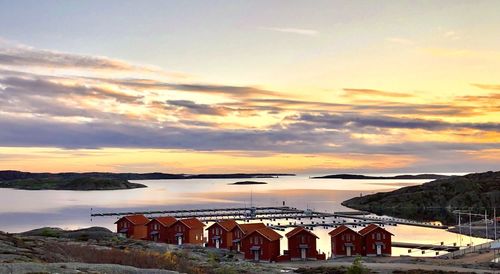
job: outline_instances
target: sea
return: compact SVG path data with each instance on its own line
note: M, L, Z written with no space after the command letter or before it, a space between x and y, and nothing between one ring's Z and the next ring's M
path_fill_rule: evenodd
M357 196L392 190L407 186L422 184L431 180L414 179L410 180L370 180L314 179L310 178L322 174L303 174L295 176L282 176L277 178L251 179L257 181L262 181L268 184L250 185L232 185L232 183L243 180L233 179L143 180L131 181L148 186L143 188L124 190L94 191L31 190L0 189L0 230L7 232L21 232L42 227L59 227L65 229L75 229L98 226L116 230L114 223L118 217L91 217L90 213L115 212L130 212L160 210L196 209L264 206L287 206L331 213L352 210L341 205L342 201ZM393 241L415 243L457 245L461 246L481 244L488 240L453 233L440 229L403 225L384 227L394 234ZM313 231L319 238L316 248L330 256L330 240L328 233L332 228L316 227ZM437 252L393 247L392 256L435 256ZM281 250L287 250L286 236L281 241ZM283 235L292 229L277 232ZM442 250L439 254L445 254ZM360 227L354 229L359 231Z

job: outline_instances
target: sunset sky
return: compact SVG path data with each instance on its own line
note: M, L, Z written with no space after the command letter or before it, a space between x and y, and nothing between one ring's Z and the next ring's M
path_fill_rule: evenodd
M320 173L345 172L466 172L500 170L500 1L168 1L0 1L0 168L30 171L88 171L194 173L265 172Z

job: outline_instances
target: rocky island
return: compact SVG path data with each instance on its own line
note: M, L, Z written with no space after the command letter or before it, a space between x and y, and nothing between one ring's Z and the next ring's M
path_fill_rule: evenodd
M313 179L379 179L381 180L390 179L438 179L450 177L446 175L433 174L429 174L407 175L385 176L370 176L354 174L334 174L336 175L331 175L311 177Z
M256 185L267 184L266 182L252 181L238 181L240 182L230 183L230 185Z
M78 190L82 191L89 190L112 190L142 188L148 187L142 184L129 182L129 180L190 179L233 179L256 178L274 178L280 176L294 176L294 174L270 173L241 173L219 174L185 174L153 173L121 173L93 172L77 173L73 172L57 173L36 173L8 170L0 171L0 188L11 188L27 190ZM262 182L255 182L256 185ZM239 182L235 184L244 184Z
M60 177L50 177L48 178L35 178L0 181L0 188L11 188L27 190L74 190L79 191L102 190L114 190L127 189L142 188L146 187L144 184L132 183L124 179L106 178L83 177L71 179Z
M471 207L476 213L483 214L487 209L491 214L491 208L500 206L500 172L490 172L482 173L474 173L463 176L456 176L435 180L421 185L405 187L389 192L382 192L374 194L350 199L343 202L342 205L354 209L368 211L380 215L385 215L421 221L440 221L445 224L455 224L455 217L453 211L458 209L467 210Z
M0 181L20 179L35 179L53 177L60 177L70 179L85 177L114 179L135 180L181 179L236 179L259 178L273 178L283 176L295 176L295 174L275 173L239 173L217 174L175 174L155 172L153 173L121 173L99 172L90 172L78 173L74 172L54 173L35 173L10 170L0 171Z

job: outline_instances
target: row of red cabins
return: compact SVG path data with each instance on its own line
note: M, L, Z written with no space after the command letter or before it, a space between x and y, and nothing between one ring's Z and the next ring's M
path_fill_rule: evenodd
M310 260L325 259L325 254L318 254L316 247L317 236L309 230L303 227L297 227L285 235L288 240L288 249L284 255L280 255L280 243L281 235L262 223L255 223L239 224L233 220L224 220L213 224L207 228L208 232L207 246L211 247L228 249L243 252L246 260L264 261L301 260L309 259ZM129 238L141 239L179 245L186 244L204 244L203 232L205 225L196 218L182 219L177 219L173 217L157 217L150 220L142 215L124 216L116 222L118 232ZM391 233L380 227L372 224L357 232L343 225L330 232L332 257L355 256L353 255L374 256L391 255Z

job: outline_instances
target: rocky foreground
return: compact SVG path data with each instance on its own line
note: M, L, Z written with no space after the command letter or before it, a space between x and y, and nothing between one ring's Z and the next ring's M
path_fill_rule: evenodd
M192 246L185 246L181 249L176 246L145 241L140 241L121 238L107 229L98 227L88 229L69 231L53 228L43 228L20 234L9 234L0 232L0 273L274 273L278 272L269 264L256 265L239 260L239 255L228 251Z
M194 246L184 246L180 248L174 245L125 239L119 237L107 229L98 227L94 227L86 229L69 231L54 228L43 228L19 234L11 234L0 232L0 273L105 273L110 274L127 273L223 273L227 274L236 273L334 273L338 274L351 273L440 273L444 274L461 272L472 273L489 273L494 270L498 270L498 266L476 260L448 261L437 259L411 258L407 257L363 258L363 264L353 258L349 258L323 261L269 263L254 263L243 261L241 254L224 250ZM361 268L362 272L349 272Z

